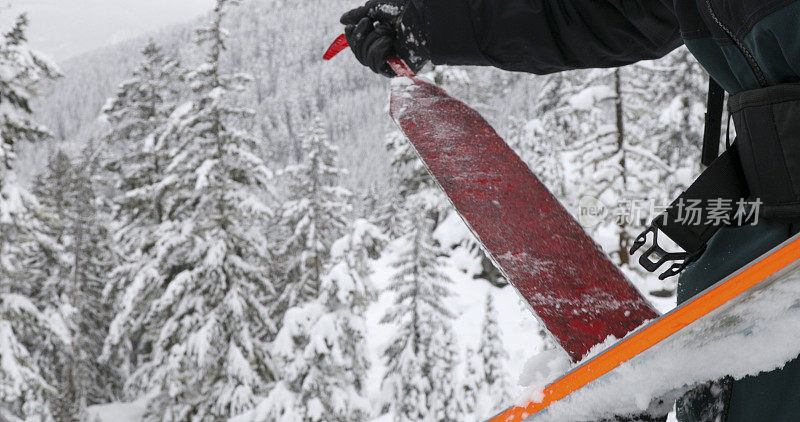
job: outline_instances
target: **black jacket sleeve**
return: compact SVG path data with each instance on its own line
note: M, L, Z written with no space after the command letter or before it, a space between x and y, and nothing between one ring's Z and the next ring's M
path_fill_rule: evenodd
M412 0L411 7L417 15L427 39L427 45L432 61L437 64L472 65L492 65L503 69L541 74L581 68L614 67L629 64L640 60L659 58L681 45L680 31L671 0Z

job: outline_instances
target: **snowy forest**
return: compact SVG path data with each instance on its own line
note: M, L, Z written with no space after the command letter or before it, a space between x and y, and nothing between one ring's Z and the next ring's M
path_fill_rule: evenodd
M0 421L275 421L480 421L509 404L532 383L551 376L569 362L492 264L387 115L388 80L370 73L347 54L325 63L320 55L341 29L337 19L354 1L219 0L206 17L57 63L28 47L24 14L0 38L0 330ZM666 204L698 174L707 76L684 48L664 58L620 68L535 76L482 68L427 67L422 75L481 112L568 209L578 215L587 200L604 205L610 212L586 229L659 310L675 306L675 278L663 281L639 268L627 251L658 207Z

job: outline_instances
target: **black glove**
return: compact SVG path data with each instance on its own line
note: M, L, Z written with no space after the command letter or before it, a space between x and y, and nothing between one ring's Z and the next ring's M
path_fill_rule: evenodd
M429 56L425 43L424 37L416 10L407 0L369 0L365 5L349 11L342 15L340 21L345 27L345 35L353 53L359 62L376 72L385 76L392 77L396 74L386 62L386 58L397 55L406 62L414 73L418 72L427 61Z

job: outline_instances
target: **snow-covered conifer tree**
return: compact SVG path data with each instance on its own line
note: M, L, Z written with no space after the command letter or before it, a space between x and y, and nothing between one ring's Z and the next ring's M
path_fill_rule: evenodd
M30 50L26 44L27 16L21 15L12 28L0 38L0 98L4 106L0 114L0 354L3 362L0 366L0 408L13 417L38 419L44 421L51 420L47 398L53 390L43 377L35 355L40 351L31 347L38 340L49 338L61 341L58 329L37 307L30 294L37 289L20 277L22 266L20 260L25 254L24 242L37 235L29 209L37 200L17 182L14 172L16 164L16 150L20 143L42 141L50 136L49 130L32 120L30 103L40 83L60 76L57 68L42 56Z
M143 60L133 72L132 77L121 85L103 108L103 115L110 128L104 139L104 167L112 173L117 194L114 200L115 215L114 222L115 251L119 256L119 265L114 268L105 293L112 300L127 304L132 300L151 300L162 292L163 285L149 281L158 270L153 248L159 237L159 225L169 219L170 204L165 201L173 184L166 178L172 138L161 135L176 107L177 85L180 69L176 61L164 54L161 48L151 41L142 50ZM140 357L149 346L152 339L147 338L142 323L143 313L128 313L133 307L123 306L112 324L114 328L106 342L103 359L127 374L140 362Z
M364 386L368 365L365 341L364 312L373 295L369 280L369 258L377 256L384 241L380 230L365 220L352 221L348 219L350 192L339 185L344 171L337 165L337 148L330 143L320 120L316 120L303 140L304 158L300 164L289 167L285 172L289 177L289 201L283 205L283 222L288 235L282 253L288 264L284 282L281 306L289 308L283 314L282 326L273 344L272 353L280 362L280 380L255 412L259 420L304 421L335 421L364 420L371 414L371 407L365 398ZM353 226L353 231L340 238L346 226Z
M633 241L653 216L650 212L668 204L679 192L689 184L696 173L707 78L686 50L681 49L658 61L644 62L618 69L583 72L584 77L567 98L565 110L573 116L571 126L577 129L571 139L567 138L564 159L575 164L575 171L565 172L565 178L568 191L576 192L578 197L567 201L573 208L577 208L576 198L593 197L608 209L607 218L589 230L614 260L635 275L645 278L651 277L631 260L628 251ZM666 286L664 292L671 290Z
M36 142L52 136L48 130L31 120L29 116L32 112L30 105L31 99L35 94L35 88L40 82L60 77L59 69L45 58L27 47L26 33L28 25L28 17L24 14L19 16L10 31L6 32L0 40L0 68L4 69L0 76L3 88L0 92L0 99L7 105L0 114L0 140L0 187L10 183L10 170L15 158L15 144L22 142Z
M269 275L268 241L264 236L264 224L271 214L267 199L271 173L262 159L254 153L262 141L237 126L252 118L252 111L231 104L235 92L241 91L249 77L224 73L221 67L227 33L221 25L227 9L238 1L217 0L210 24L197 31L198 44L206 49L205 61L185 76L195 98L174 111L167 126L156 141L170 144L170 160L164 167L164 178L171 186L164 197L165 219L158 227L158 238L152 243L154 264L132 284L151 283L164 286L163 293L157 296L124 294L119 314L142 315L136 328L150 342L148 355L131 376L127 383L129 394L156 393L148 405L146 420L170 421L187 420L222 420L250 409L273 377L265 339L276 329L266 304L274 291ZM114 326L111 335L126 337L113 331L124 327Z
M400 183L392 183L383 195L383 199L376 208L375 215L372 216L372 220L381 227L390 239L397 239L403 235L404 199L401 195ZM398 174L392 174L392 181L399 181Z
M28 22L26 15L21 15L12 28L0 38L0 68L4 69L0 76L0 83L4 87L0 92L0 101L5 105L0 113L0 257L10 257L9 250L12 246L10 239L24 229L24 203L32 201L27 191L18 184L13 171L16 160L16 149L19 143L43 141L51 136L50 132L44 127L31 120L31 99L36 93L35 89L41 82L59 77L59 70L43 57L26 47L26 33ZM17 266L7 259L0 259L0 277L8 277L9 273L14 271Z
M382 318L382 323L391 324L394 334L390 343L384 352L386 371L383 381L387 408L397 421L412 421L427 420L444 411L442 401L436 398L441 391L433 392L439 382L434 379L433 368L441 368L447 365L435 349L442 346L436 339L446 337L451 329L452 312L444 305L449 294L450 278L442 271L440 259L441 252L432 239L431 220L423 214L424 205L419 204L408 213L413 219L408 235L402 239L402 249L393 265L395 272L388 290L394 294L395 302Z
M659 104L661 107L654 107L647 126L649 139L653 143L659 157L672 166L690 168L692 173L699 172L699 162L705 118L708 75L686 47L681 47L663 58L652 62L642 62L636 65L636 70L639 75L647 77L651 91L648 97L652 98L651 104ZM674 181L680 184L686 181Z
M0 295L0 353L2 353L3 363L0 367L0 412L7 412L15 417L48 422L53 420L50 411L52 396L56 391L43 377L35 358L30 351L30 345L23 344L22 339L41 339L43 333L52 333L52 324L27 297L9 292L4 285Z
M479 403L484 395L483 388L485 384L482 364L482 360L476 354L473 348L468 347L466 351L465 362L465 372L462 384L462 391L464 402L464 409L466 413L474 415L476 420L482 415L475 415L479 410Z
M625 68L611 71L599 70L591 72L584 88L570 99L571 105L582 118L580 136L568 146L578 170L573 181L573 186L580 196L596 198L609 209L608 218L595 228L595 234L604 233L599 241L619 265L627 266L631 263L629 248L634 238L642 230L645 216L643 211L648 210L647 201L651 198L647 190L658 185L658 173L673 170L655 155L655 147L647 138L644 126L651 108L647 100L644 80L631 76L631 69ZM631 264L630 269L638 270L637 266Z
M682 47L662 59L638 63L624 70L623 77L627 82L625 112L627 137L631 143L629 161L633 161L630 172L642 180L640 186L632 185L627 189L635 189L638 197L645 198L658 207L667 206L692 183L701 170L700 159L707 99L708 75L686 48ZM654 277L644 274L654 280L650 293L662 297L668 297L675 294L677 279L673 277L663 281L656 281ZM636 236L655 215L649 215L649 203L642 206L648 213L639 218L634 215L625 221L630 227L631 237ZM633 263L631 267L643 274L637 263Z
M425 211L435 221L434 228L439 221L439 214L444 210L448 209L449 205L443 196L439 191L420 158L416 154L408 141L400 131L391 131L387 137L385 147L388 153L402 206L410 206L405 201L414 201L416 206L424 205Z
M529 120L521 119L512 119L508 136L509 143L521 156L545 185L558 197L571 207L578 199L571 197L575 194L567 187L570 181L567 177L569 172L567 159L564 155L567 145L582 136L580 116L574 112L574 106L570 102L583 84L584 72L571 72L548 75L542 78L542 85L533 99L532 113L535 117Z
M378 228L365 220L359 219L349 225L352 229L332 245L330 269L322 281L322 293L317 301L323 304L331 320L334 331L326 334L330 357L319 365L323 375L317 382L318 398L325 410L325 415L316 420L335 421L354 421L367 420L372 414L373 405L368 400L366 387L367 371L371 368L366 342L366 329L365 312L376 295L370 279L372 272L370 265L371 259L377 258L386 240ZM316 338L312 337L310 343L321 344L318 335L328 331L322 327Z
M432 384L432 390L428 402L429 407L436 421L447 422L463 421L465 414L465 406L463 392L459 387L459 379L457 371L459 367L460 361L458 346L451 329L445 326L440 333L433 338L433 347L431 347L429 361L431 362L430 369Z
M69 268L71 264L64 237L68 236L69 224L68 220L72 215L70 208L76 199L72 191L75 187L74 169L70 159L63 151L58 150L51 156L43 173L36 176L33 184L32 193L36 200L27 202L29 227L28 234L20 244L23 251L15 256L21 263L19 277L27 281L26 286L32 299L39 309L56 310L68 301L66 294L67 285L66 281L70 274Z
M285 172L289 180L289 200L283 204L283 225L287 230L287 238L281 248L281 253L287 264L281 302L281 306L290 307L307 302L319 296L320 285L323 275L327 272L331 246L343 233L351 206L348 201L351 193L340 185L341 176L346 172L337 165L337 149L328 139L321 121L317 118L303 140L303 150L305 157L301 163L288 167Z
M353 230L335 242L332 248L330 269L323 278L317 298L289 309L284 316L282 327L273 344L273 354L281 363L281 380L254 412L258 421L363 421L370 418L373 406L366 397L365 384L370 364L365 340L366 332L364 313L374 294L369 277L371 272L366 261L380 248L383 238L378 228L364 220L358 220L353 225Z
M489 293L487 296L485 310L485 317L482 330L481 342L478 350L482 361L484 380L487 395L494 401L494 406L502 406L508 399L509 389L508 375L505 369L506 362L509 358L502 340L502 335L497 320L497 312L494 306L493 296Z
M69 304L74 312L70 319L72 344L71 357L71 402L80 407L108 402L119 398L124 374L114 365L98 359L98 351L102 350L113 315L112 305L104 293L109 275L117 260L112 251L112 237L110 231L110 212L109 205L100 190L97 179L101 178L97 158L92 148L85 148L84 158L75 161L75 179L69 227L70 235L66 244L68 256L72 259L68 291Z
M42 368L42 375L55 389L51 406L56 420L68 420L84 413L88 405L103 403L113 399L121 382L115 370L97 359L96 353L102 346L111 316L109 307L102 294L108 273L113 263L105 217L101 209L102 201L94 188L90 172L96 167L86 161L76 165L62 150L57 150L51 157L45 170L34 182L33 192L37 200L30 212L35 230L24 245L24 254L19 257L23 265L19 277L32 287L32 296L36 305L61 326L64 332L56 338L50 336L31 344L37 348L36 358ZM58 337L67 337L66 342Z
M125 228L136 220L137 225L151 226L164 218L165 209L160 200L162 187L159 183L168 159L167 155L169 150L168 138L159 138L159 133L176 107L177 95L177 85L180 69L178 62L166 55L160 46L151 41L142 49L143 60L132 73L131 78L121 84L113 97L109 98L101 113L111 128L105 136L106 148L112 150L107 165L117 176L117 189L124 193L119 197L121 217Z
M388 240L379 227L365 219L360 218L348 224L349 229L346 234L335 242L331 247L332 267L340 266L342 270L346 270L354 280L366 280L371 276L372 270L370 265L371 260L379 258ZM357 284L369 287L372 284L366 281L362 281ZM373 292L366 292L362 297L367 298L374 296Z
M367 219L375 224L391 239L396 239L402 235L402 225L401 221L403 214L402 209L403 205L403 201L399 193L399 183L394 182L400 178L395 174L391 174L391 181L388 186L380 188L376 186L371 186L362 195L360 202L362 203L360 216Z

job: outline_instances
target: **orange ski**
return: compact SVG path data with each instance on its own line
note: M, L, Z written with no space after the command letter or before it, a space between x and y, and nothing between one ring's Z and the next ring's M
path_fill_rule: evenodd
M795 281L800 260L800 235L798 235L738 271L667 314L638 329L616 344L595 357L582 364L543 390L540 401L531 402L524 406L512 407L489 421L492 422L518 422L538 414L549 407L575 393L646 351L695 323L701 324L705 318L705 323L736 325L720 308L749 292L755 295L768 288L774 281L788 279ZM795 318L793 309L797 307L797 299L783 307ZM733 321L746 321L748 314L736 315ZM788 273L792 277L782 277ZM774 367L781 362L773 362Z

